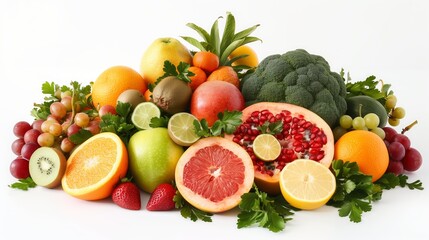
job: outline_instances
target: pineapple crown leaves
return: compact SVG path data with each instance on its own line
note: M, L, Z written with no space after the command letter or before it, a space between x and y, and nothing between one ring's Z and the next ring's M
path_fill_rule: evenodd
M220 65L229 65L234 61L228 60L228 56L237 48L243 45L253 42L262 40L256 37L250 36L250 34L256 30L259 24L253 26L236 33L235 31L236 25L235 17L229 12L227 12L225 24L221 40L220 36L219 27L219 19L223 18L222 16L218 17L213 24L211 28L210 33L201 27L193 23L188 23L187 26L194 30L204 39L200 41L192 37L186 36L181 36L183 39L200 50L203 51L208 51L212 52L218 56L219 58ZM237 60L237 58L233 60Z

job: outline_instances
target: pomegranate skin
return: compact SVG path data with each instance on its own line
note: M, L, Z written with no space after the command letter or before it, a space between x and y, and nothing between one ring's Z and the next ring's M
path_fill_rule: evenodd
M205 82L198 87L197 87L192 96L191 101L190 111L198 120L206 119L209 126L212 126L214 122L218 119L217 115L221 112L227 111L233 111L235 110L240 111L244 109L245 105L243 96L237 87L230 83L222 81L211 81Z

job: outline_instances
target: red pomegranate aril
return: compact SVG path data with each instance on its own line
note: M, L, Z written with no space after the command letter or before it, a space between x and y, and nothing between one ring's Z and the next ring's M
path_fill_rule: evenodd
M294 135L294 140L301 140L305 137L301 134L296 134L298 135Z

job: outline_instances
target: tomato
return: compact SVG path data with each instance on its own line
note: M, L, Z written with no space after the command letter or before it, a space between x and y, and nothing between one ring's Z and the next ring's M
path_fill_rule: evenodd
M205 82L198 87L197 87L192 96L191 101L191 105L190 112L196 117L200 120L204 118L207 120L209 126L212 126L214 122L218 119L217 115L221 112L227 111L232 111L236 110L241 111L245 106L244 98L238 88L232 84L224 81L208 81L210 82Z

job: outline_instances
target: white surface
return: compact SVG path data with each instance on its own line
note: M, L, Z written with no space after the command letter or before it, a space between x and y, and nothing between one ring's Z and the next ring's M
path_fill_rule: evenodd
M9 174L9 163L15 158L9 147L14 138L12 131L13 124L20 120L32 121L29 112L34 102L42 102L41 85L44 81L54 81L61 84L67 84L72 80L87 83L94 80L105 69L114 65L126 65L138 70L140 58L147 46L158 37L198 36L184 24L192 21L208 29L216 17L225 15L225 11L230 11L236 16L238 30L261 23L254 35L263 39L263 43L250 44L259 54L261 59L273 53L281 53L298 48L302 48L325 57L334 71L339 71L342 67L351 72L353 79L360 80L372 74L392 85L399 100L398 104L407 108L406 124L418 118L419 124L408 134L412 141L412 145L421 151L424 161L422 168L410 176L410 180L421 179L425 187L429 186L429 156L426 137L429 130L429 123L427 101L429 54L429 9L427 1L323 1L163 1L119 1L115 3L108 1L1 1L0 5L0 46L1 112L0 211L0 235L9 239L77 239L119 239L128 238L145 239L152 237L183 239L396 239L423 239L427 226L429 190L417 191L398 189L385 192L381 201L374 204L372 211L364 214L361 223L356 224L338 216L336 209L325 206L317 210L298 212L282 233L273 233L261 228L236 229L236 211L214 216L212 223L192 222L181 217L178 212L127 211L116 206L109 200L94 202L82 201L71 197L60 190L32 189L26 192L11 189L6 186L16 180ZM142 194L143 207L148 199L148 194Z

